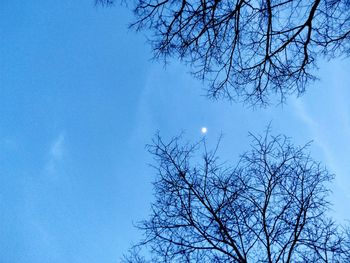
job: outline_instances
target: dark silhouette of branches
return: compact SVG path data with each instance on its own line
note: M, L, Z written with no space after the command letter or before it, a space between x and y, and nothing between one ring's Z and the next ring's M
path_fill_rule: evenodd
M308 82L316 79L311 70L316 66L316 57L321 54L332 57L344 54L349 55L350 31L350 0L263 0L259 1L253 0L136 0L136 5L134 11L137 20L131 25L138 30L147 29L151 34L150 38L156 58L178 57L184 61L192 65L194 75L209 82L208 96L213 98L224 97L230 99L240 98L251 104L266 104L272 95L277 94L280 101L284 101L287 94L295 93L299 95L303 93Z
M139 227L145 232L145 239L136 247L149 249L154 258L149 262L303 262L348 262L348 241L346 232L328 217L326 213L330 206L327 198L329 191L327 186L333 177L327 170L317 163L306 153L308 147L294 147L288 138L281 136L273 137L267 132L263 137L252 135L252 149L241 156L237 165L231 166L220 161L216 154L217 150L207 152L205 142L194 145L181 145L181 138L175 138L167 144L158 136L148 150L155 156L158 176L154 184L155 197L150 218L140 223ZM126 257L124 262L147 262L142 258L132 253L133 257ZM205 151L200 158L196 155L203 147Z
M109 6L114 4L114 1L112 0L95 0L95 5Z

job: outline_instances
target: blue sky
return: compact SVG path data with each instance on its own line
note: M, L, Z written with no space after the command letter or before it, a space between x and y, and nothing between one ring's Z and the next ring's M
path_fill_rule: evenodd
M337 177L332 187L334 208L332 213L339 222L350 218L350 178L350 88L350 60L321 61L318 74L321 80L312 85L301 99L290 97L286 105L254 110L223 101L213 102L204 97L204 86L187 73L189 69L174 61L165 69L162 64L150 61L151 53L143 34L136 34L126 28L132 17L128 10L117 6L109 9L95 8L92 1L63 1L43 0L30 1L2 0L0 6L0 237L0 262L9 263L73 262L116 262L131 243L139 238L139 232L133 227L133 223L147 216L152 194L151 182L155 172L146 164L152 162L144 147L158 130L166 139L185 131L185 139L194 141L201 138L201 126L208 127L207 139L214 143L221 132L225 136L220 152L223 158L235 161L240 153L249 149L248 131L255 133L262 132L271 120L274 133L286 133L296 144L302 145L313 139L311 150L313 157L326 165Z

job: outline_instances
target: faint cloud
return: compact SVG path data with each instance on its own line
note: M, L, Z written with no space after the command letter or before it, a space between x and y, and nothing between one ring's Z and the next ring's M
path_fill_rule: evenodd
M338 152L334 150L335 145L340 141L346 145L347 143L346 136L339 134L337 139L327 137L327 127L321 125L319 121L311 115L301 101L295 101L294 105L297 116L306 124L312 134L315 143L321 150L327 167L330 168L330 172L336 174L335 183L332 188L334 195L332 195L332 200L334 204L333 216L342 222L344 220L348 220L350 215L347 211L345 204L348 204L350 197L348 190L349 185L349 181L345 175L347 175L347 169L342 155L343 151L338 148ZM333 124L340 127L337 129L343 130L341 126L335 119ZM318 118L322 118L322 114L321 116Z
M321 126L318 121L316 121L306 109L302 102L299 100L294 100L293 104L295 108L295 111L297 115L308 127L312 134L314 142L315 142L322 151L325 158L326 162L332 169L332 170L337 171L338 169L337 165L335 161L334 155L332 152L331 148L327 143L325 139L325 135Z
M50 149L49 152L49 157L45 167L45 171L51 174L55 172L57 168L58 163L63 159L65 149L65 136L63 132L61 132L51 143Z
M304 106L300 100L294 100L294 102L293 104L296 110L296 112L299 118L306 124L315 132L315 131L318 127L318 123L308 114Z
M53 142L50 150L50 154L53 159L58 159L58 160L62 158L63 154L64 142L64 135L62 132Z

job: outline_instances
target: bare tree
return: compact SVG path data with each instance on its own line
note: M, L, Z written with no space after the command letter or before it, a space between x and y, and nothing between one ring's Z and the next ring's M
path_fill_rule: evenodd
M148 248L154 257L150 262L347 262L346 232L326 215L329 204L327 197L329 193L328 186L333 177L327 170L310 158L306 152L307 147L294 147L285 136L272 137L267 133L264 137L253 136L252 150L243 155L237 165L231 166L220 161L216 154L217 150L207 152L205 142L194 145L181 145L180 138L174 138L170 143L166 143L158 136L149 150L156 157L158 176L154 184L155 197L150 218L142 222L139 227L145 232L145 239L137 246ZM131 257L126 257L124 262L146 262L144 258L135 255ZM195 155L204 145L204 153L201 158Z
M194 75L209 82L208 96L213 98L224 97L230 99L238 98L254 104L263 104L269 102L270 96L277 93L280 101L284 101L286 95L293 93L302 94L308 82L315 79L312 69L316 66L316 57L321 54L331 57L349 53L350 33L350 0L344 0L224 0L136 0L135 12L136 20L131 26L138 30L145 29L151 34L150 38L156 58L178 57L184 61L191 64ZM112 0L96 0L105 3Z

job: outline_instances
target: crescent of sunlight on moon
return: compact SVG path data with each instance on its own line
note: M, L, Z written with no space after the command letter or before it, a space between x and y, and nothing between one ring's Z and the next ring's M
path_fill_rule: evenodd
M208 133L207 132L207 128L206 127L202 127L201 129L201 133L204 134Z

